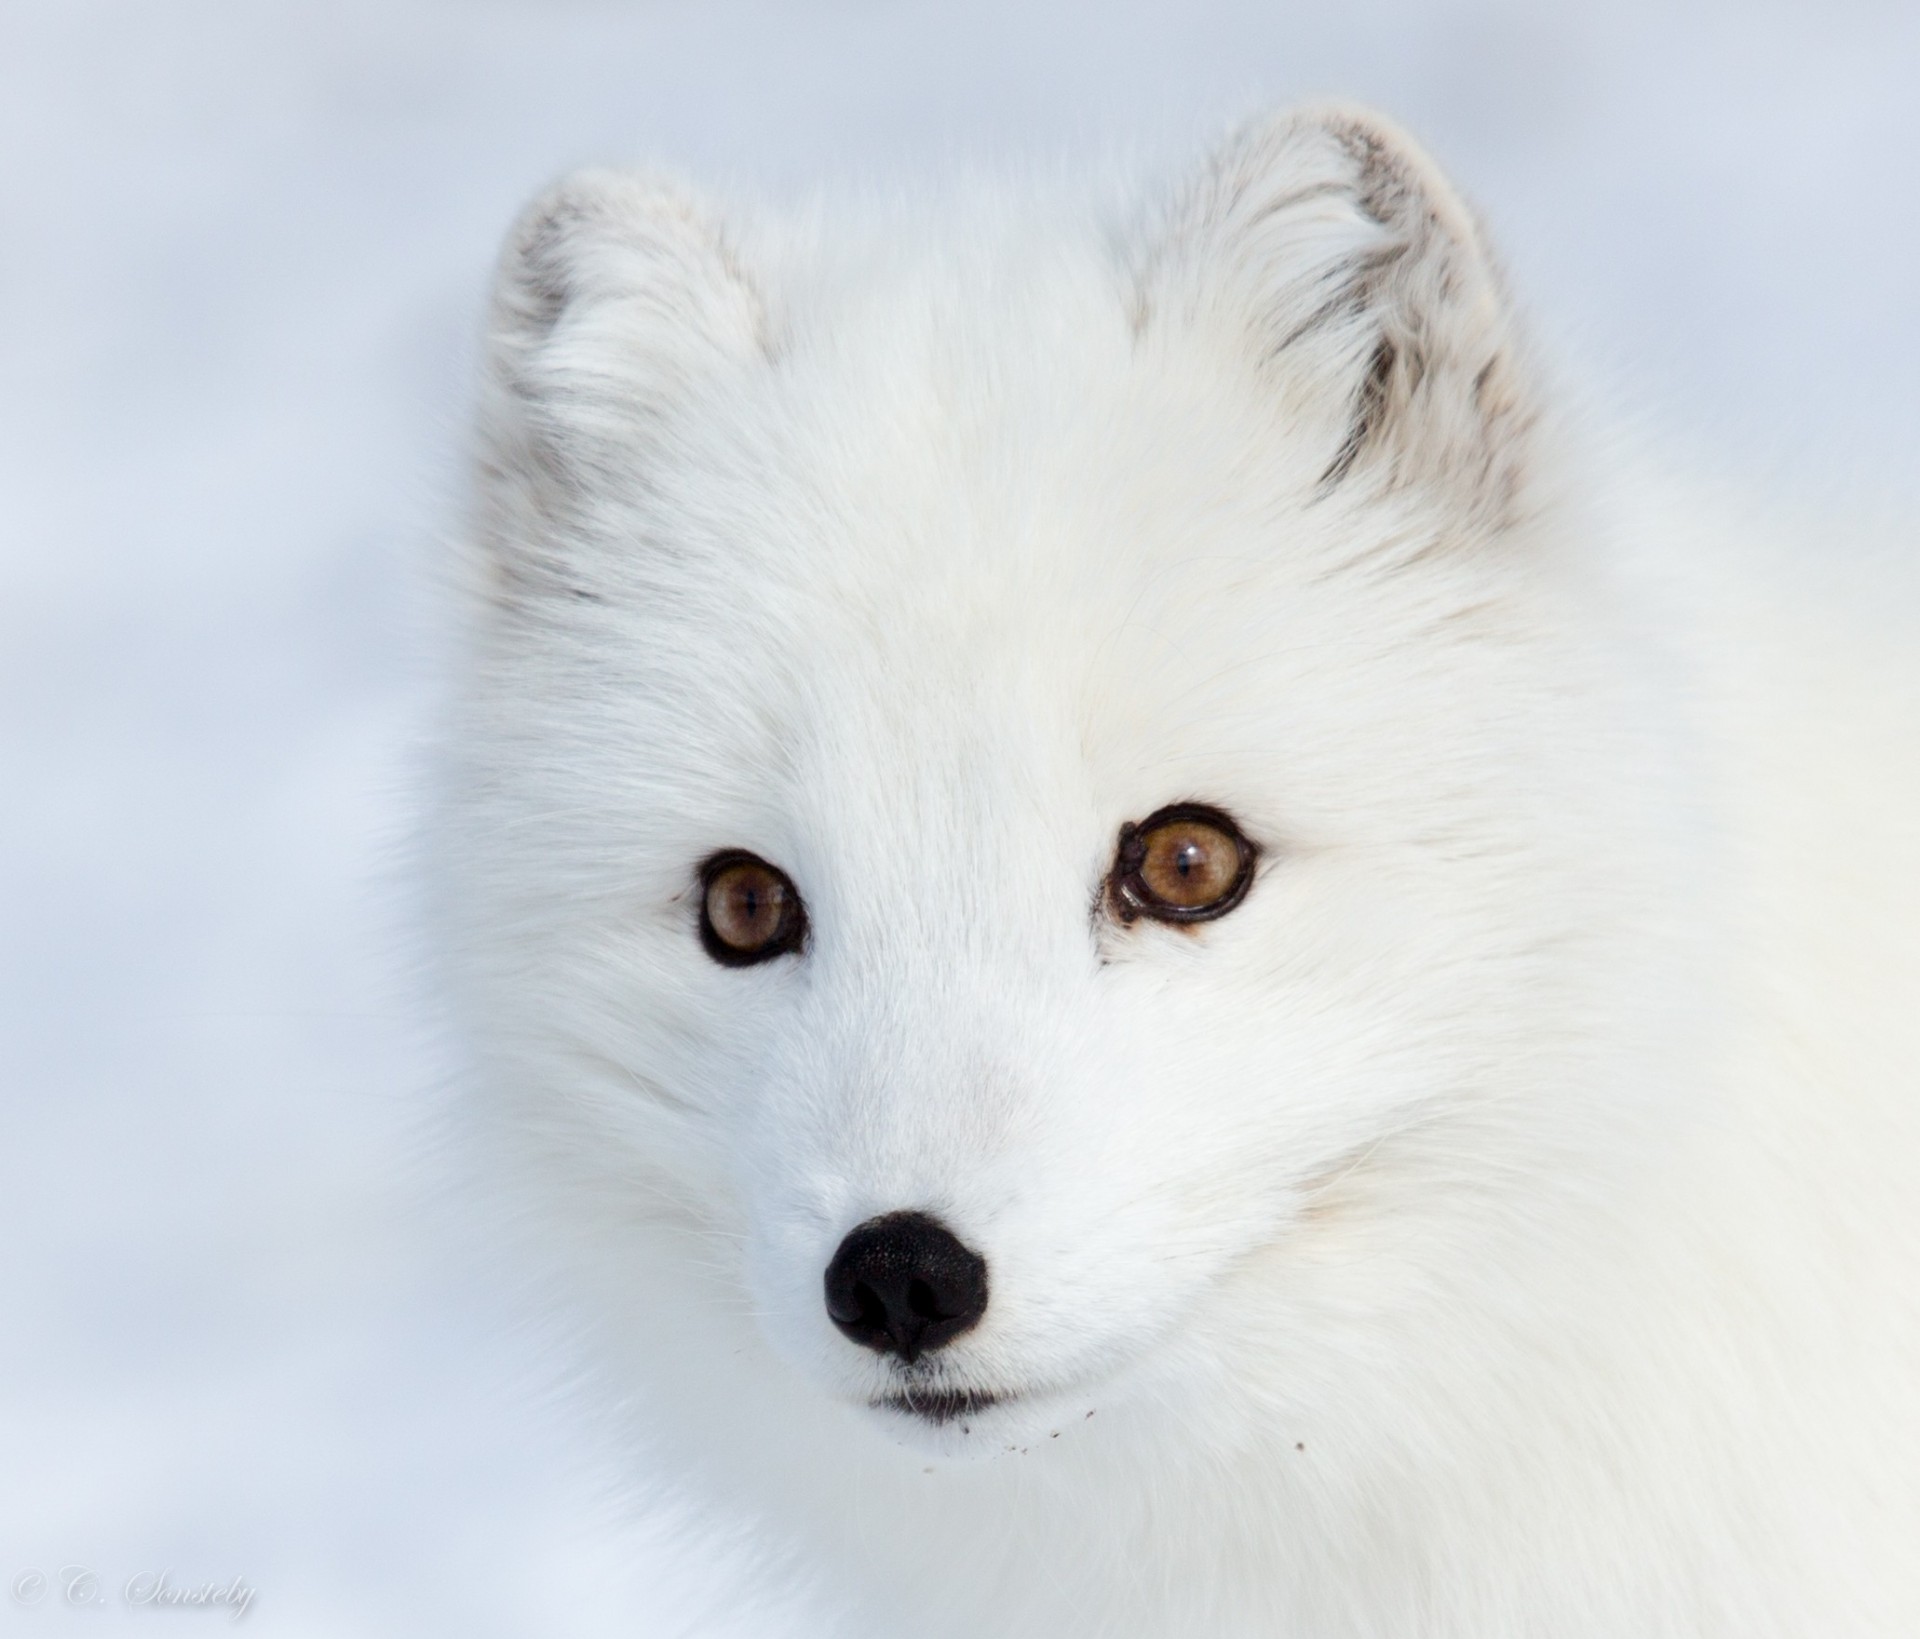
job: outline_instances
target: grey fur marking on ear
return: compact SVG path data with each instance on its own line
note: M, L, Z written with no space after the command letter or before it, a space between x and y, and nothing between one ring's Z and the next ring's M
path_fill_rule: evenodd
M1312 108L1247 126L1221 147L1167 215L1139 274L1135 324L1231 322L1251 362L1329 443L1318 491L1322 496L1361 476L1382 487L1418 482L1444 486L1480 518L1493 522L1509 514L1524 468L1532 410L1522 345L1503 285L1471 213L1429 159L1398 128L1368 111L1337 105Z
M651 174L599 169L578 172L547 190L522 213L503 246L490 307L480 421L480 534L505 587L561 586L581 596L566 542L585 526L597 496L612 492L650 459L667 459L673 411L702 381L765 355L765 309L759 292L740 267L718 223L684 189Z
M631 348L694 364L705 356L735 356L761 348L764 314L758 293L738 265L718 223L686 190L648 173L593 168L573 174L547 190L527 208L508 236L496 280L491 327L494 342L510 349L536 348L556 337L566 322L596 310Z

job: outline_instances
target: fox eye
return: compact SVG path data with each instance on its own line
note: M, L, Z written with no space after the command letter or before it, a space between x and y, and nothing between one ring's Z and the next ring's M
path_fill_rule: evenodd
M801 948L806 936L806 917L800 895L784 872L751 854L735 850L715 855L703 865L700 934L703 947L715 961L728 966L752 965Z
M1122 825L1108 891L1116 916L1128 923L1143 915L1167 923L1192 923L1222 916L1239 904L1251 883L1257 850L1229 816L1218 810L1199 804L1178 804L1159 810L1138 824Z

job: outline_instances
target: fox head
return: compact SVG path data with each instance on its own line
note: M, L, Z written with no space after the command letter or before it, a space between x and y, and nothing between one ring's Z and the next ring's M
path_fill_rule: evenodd
M559 184L513 230L492 302L468 583L471 618L436 850L453 971L479 1061L477 1106L643 1371L730 1399L736 1413L949 1453L1000 1452L1129 1405L1229 1439L1293 1428L1436 1343L1433 1317L1476 1302L1490 1261L1521 1257L1604 1167L1632 1165L1634 1111L1658 1093L1625 1065L1663 1006L1655 935L1676 911L1649 817L1669 803L1631 682L1632 625L1596 560L1513 309L1473 216L1406 137L1372 115L1331 107L1254 125L1144 207L979 200L944 221L735 221L654 176L592 171Z

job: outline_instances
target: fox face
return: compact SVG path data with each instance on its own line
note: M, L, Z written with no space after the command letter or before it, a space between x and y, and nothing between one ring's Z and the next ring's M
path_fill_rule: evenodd
M1421 1347L1427 1317L1474 1301L1490 1263L1554 1226L1513 1188L1577 1149L1584 1169L1633 1164L1635 1114L1659 1089L1625 1067L1670 1000L1656 951L1685 906L1647 816L1673 800L1635 693L1632 622L1568 546L1572 522L1516 321L1470 214L1402 135L1370 116L1332 108L1250 128L1148 209L1060 211L1037 199L983 207L958 231L905 222L848 231L728 223L663 181L609 172L574 177L532 207L507 246L489 331L466 663L440 830L440 899L489 1111L547 1215L612 1252L598 1290L682 1374L725 1373L742 1350L777 1364L765 1392L929 1450L972 1455L1044 1439L1112 1404L1165 1408L1235 1431L1278 1428Z

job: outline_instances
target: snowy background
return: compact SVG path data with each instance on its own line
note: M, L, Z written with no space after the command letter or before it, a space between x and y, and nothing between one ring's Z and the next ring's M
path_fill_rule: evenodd
M1686 449L1721 468L1819 476L1890 467L1911 493L1920 397L1920 6L1835 0L1802 8L1190 0L1183 3L612 0L0 0L0 1350L0 1631L211 1630L223 1616L127 1608L126 1578L166 1569L179 1587L243 1577L258 1593L247 1631L308 1636L788 1634L789 1618L722 1619L730 1575L717 1548L672 1541L664 1514L624 1526L594 1452L544 1396L538 1351L505 1326L484 1265L420 1198L416 1151L444 1069L412 977L399 855L433 671L432 548L453 513L464 397L483 278L504 222L538 182L580 160L648 156L777 197L814 183L1198 140L1242 110L1328 91L1378 102L1426 137L1485 211L1545 329ZM101 1602L73 1612L20 1576L92 1570Z

